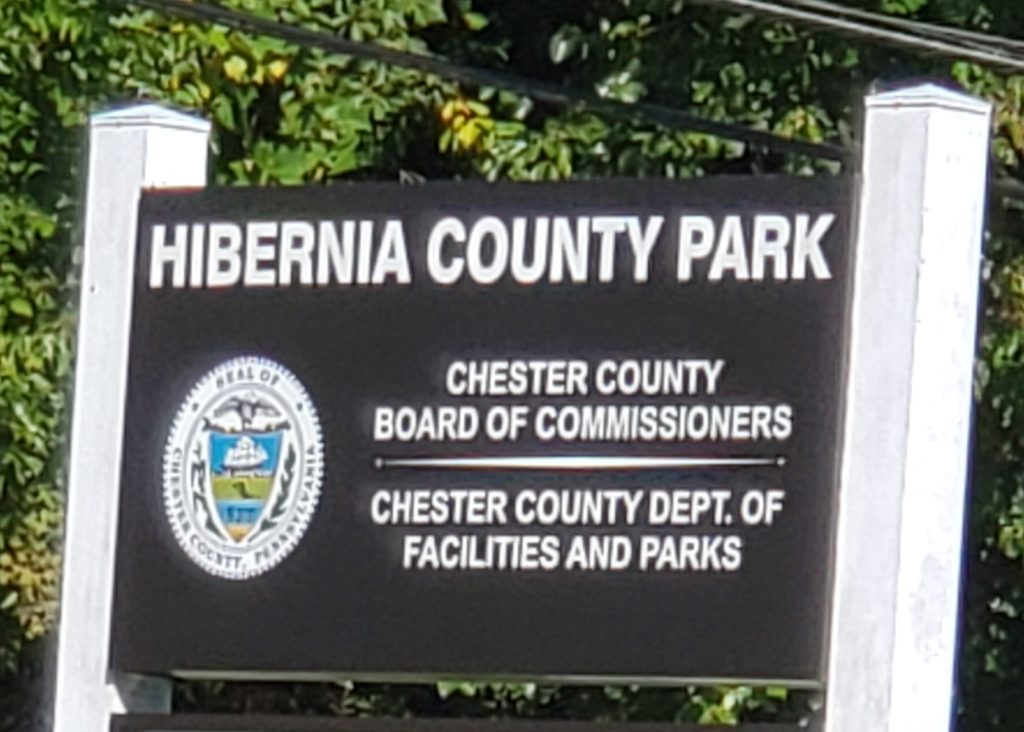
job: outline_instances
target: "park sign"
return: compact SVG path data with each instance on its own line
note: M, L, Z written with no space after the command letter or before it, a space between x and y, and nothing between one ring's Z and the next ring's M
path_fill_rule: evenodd
M348 729L354 722L172 715L172 679L484 679L643 683L750 682L820 690L824 708L803 723L832 732L948 730L954 674L990 107L969 97L928 85L868 96L859 170L839 176L524 184L440 183L261 189L206 189L210 125L188 115L147 104L97 115L91 121L56 689L55 732L171 729Z
M114 668L141 674L398 677L588 677L596 679L727 679L818 686L823 678L849 261L847 179L720 178L686 182L624 181L559 184L440 183L146 193L139 211L124 436L112 651Z

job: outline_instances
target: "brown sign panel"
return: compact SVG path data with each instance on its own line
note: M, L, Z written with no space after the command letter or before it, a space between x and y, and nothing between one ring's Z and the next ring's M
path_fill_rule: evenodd
M442 184L150 194L142 198L131 337L112 655L115 668L133 672L371 677L532 677L775 681L810 686L821 684L836 484L836 461L847 290L849 185L846 180L730 178L682 182L642 181L541 185Z

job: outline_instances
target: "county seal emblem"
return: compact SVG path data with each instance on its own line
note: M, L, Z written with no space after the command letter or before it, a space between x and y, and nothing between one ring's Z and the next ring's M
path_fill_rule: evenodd
M221 364L200 379L179 409L167 440L163 470L163 497L168 520L179 545L198 566L217 577L239 580L252 578L274 567L294 549L304 533L318 501L323 472L322 436L316 411L303 386L289 370L267 358L240 357Z

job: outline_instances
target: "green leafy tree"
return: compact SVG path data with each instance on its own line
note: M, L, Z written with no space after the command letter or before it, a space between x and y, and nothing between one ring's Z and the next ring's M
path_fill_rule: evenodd
M677 177L729 173L833 174L835 165L649 123L615 121L582 108L556 107L498 89L468 88L417 73L97 0L6 0L0 4L0 465L0 662L11 677L34 666L23 646L51 629L55 618L63 454L75 291L72 259L84 125L90 112L112 103L148 98L192 109L215 121L215 182L222 185L267 185L351 179L479 178L533 180L633 176ZM229 0L225 4L265 17L417 53L437 53L468 63L511 71L627 103L654 102L800 139L852 144L862 93L875 83L925 76L949 80L996 104L995 173L1018 179L1024 147L1024 78L956 61L815 32L784 23L676 0L549 0L542 5L480 0ZM1024 437L1024 260L1019 204L992 203L986 284L988 296L977 382L977 429L965 648L962 676L964 730L1018 730L1024 697L1014 692L1024 679ZM314 711L326 714L419 714L732 721L805 716L818 700L780 690L591 688L456 683L410 687L340 684L310 686L182 685L178 706L236 711ZM1024 5L1015 0L849 0L850 6L1005 35L1024 28ZM24 714L0 699L0 727L12 726Z

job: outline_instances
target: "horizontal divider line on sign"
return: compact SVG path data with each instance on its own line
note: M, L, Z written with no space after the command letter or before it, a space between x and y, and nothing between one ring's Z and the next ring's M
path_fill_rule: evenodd
M456 457L417 457L393 458L378 456L374 462L376 468L381 470L394 468L413 469L459 470L572 471L629 471L691 469L735 467L784 467L787 461L784 456L768 457L740 457L718 458L714 457L602 456L512 456Z

